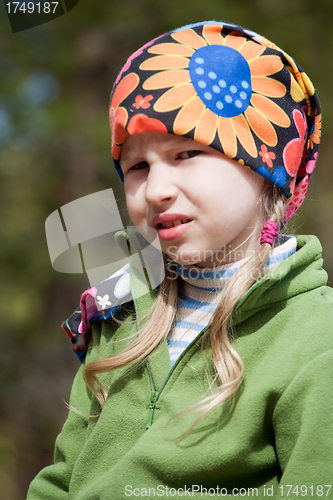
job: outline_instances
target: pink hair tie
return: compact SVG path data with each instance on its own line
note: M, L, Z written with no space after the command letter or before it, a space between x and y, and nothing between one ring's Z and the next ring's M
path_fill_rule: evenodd
M276 237L278 236L279 232L277 223L271 220L267 220L263 226L262 235L260 240L260 244L267 243L268 243L272 246Z

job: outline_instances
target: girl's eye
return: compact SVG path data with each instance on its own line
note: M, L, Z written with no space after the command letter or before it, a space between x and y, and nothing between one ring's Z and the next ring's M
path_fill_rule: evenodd
M188 150L190 151L185 151L179 154L179 159L189 159L199 155L199 154L203 152L200 150Z
M132 166L129 170L139 170L149 167L149 166L148 162L144 161L142 161Z

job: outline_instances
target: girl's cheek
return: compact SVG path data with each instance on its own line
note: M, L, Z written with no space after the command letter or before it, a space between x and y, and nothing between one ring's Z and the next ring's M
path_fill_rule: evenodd
M140 223L141 216L139 208L139 206L130 196L126 196L126 204L128 213L133 223L136 225Z

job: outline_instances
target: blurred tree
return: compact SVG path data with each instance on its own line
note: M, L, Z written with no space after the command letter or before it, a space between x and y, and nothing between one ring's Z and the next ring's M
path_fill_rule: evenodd
M325 119L333 109L330 83L333 77L332 50L333 5L331 0L252 0L213 0L206 2L199 0L171 0L167 2L148 0L111 0L104 2L82 0L68 14L46 24L13 35L2 2L0 6L0 65L2 77L0 83L0 209L1 216L0 281L1 352L0 357L1 418L0 435L0 500L23 500L29 482L41 468L51 462L55 437L65 419L67 411L63 400L68 400L70 385L79 364L59 326L77 305L82 290L89 285L85 276L56 273L51 267L44 235L44 221L50 213L72 200L112 186L119 201L120 208L126 221L121 185L112 167L108 121L108 105L110 90L118 72L128 56L141 45L163 32L182 25L209 19L224 20L243 25L266 36L292 55L316 83L324 112L324 135L317 170L311 182L307 201L293 223L295 231L318 234L323 243L327 270L333 277L333 239L332 204L333 174L329 166L333 145L328 139L332 131L333 123Z

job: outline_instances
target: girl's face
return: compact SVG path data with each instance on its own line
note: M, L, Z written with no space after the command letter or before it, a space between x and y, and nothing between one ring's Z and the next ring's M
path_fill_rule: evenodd
M258 238L250 238L260 213L259 201L264 189L264 178L253 171L215 150L196 141L179 136L155 132L128 135L123 145L120 163L124 176L124 183L128 212L135 226L148 226L157 230L163 252L169 255L171 259L183 265L196 264L201 267L212 267L251 256L258 244Z

